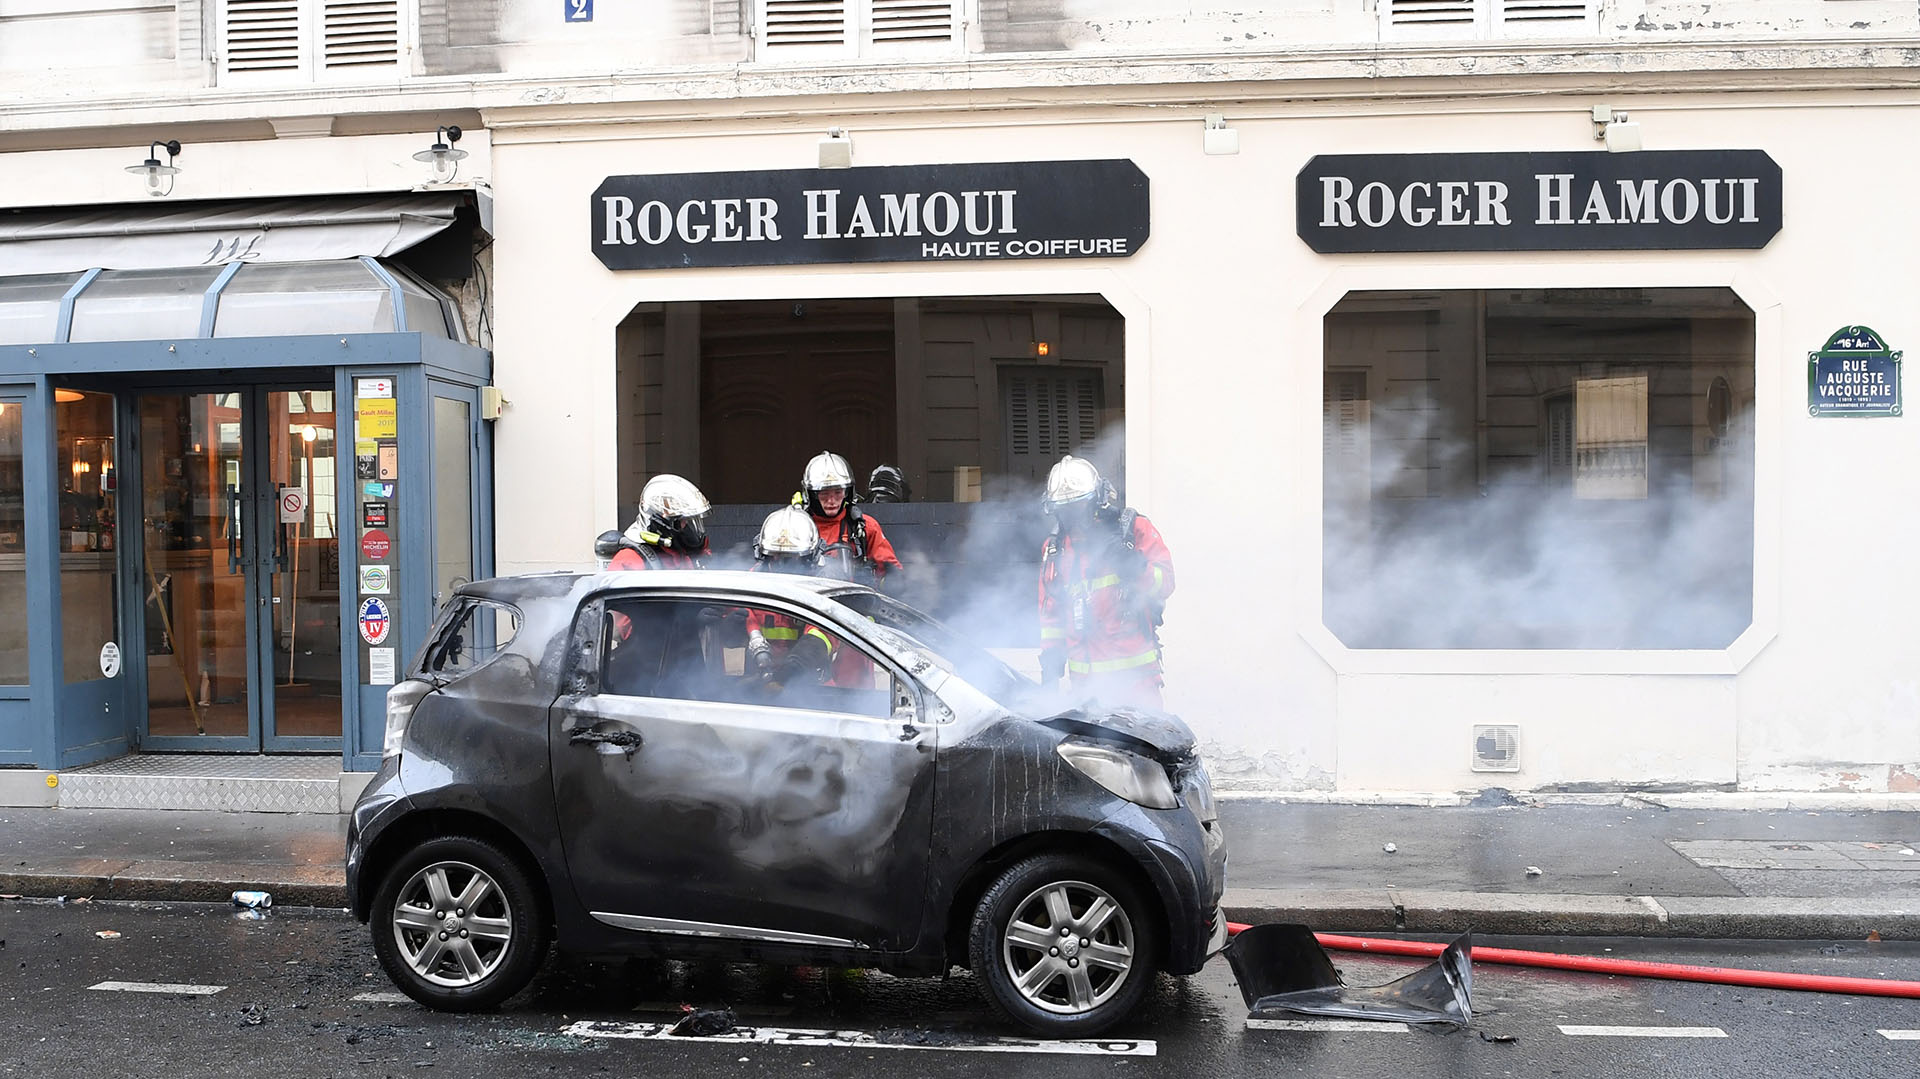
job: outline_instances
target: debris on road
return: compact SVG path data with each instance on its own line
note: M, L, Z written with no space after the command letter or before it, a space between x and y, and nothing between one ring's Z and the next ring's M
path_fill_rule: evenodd
M1517 1036L1509 1034L1490 1034L1485 1031L1479 1031L1478 1034L1481 1040L1492 1043L1509 1044L1518 1042Z
M677 1036L706 1037L725 1034L735 1029L737 1019L731 1008L704 1009L683 1005L684 1016L672 1027L670 1033Z
M1249 927L1237 934L1225 952L1253 1018L1274 1018L1281 1013L1420 1023L1445 1023L1463 1027L1471 1021L1471 934L1463 934L1445 947L1436 962L1383 986L1347 987L1311 929L1304 925L1276 923Z
M240 1018L238 1025L244 1027L261 1025L267 1020L268 1010L264 1005L250 1004L240 1010Z
M233 906L256 910L263 910L270 909L273 904L271 892L252 890L240 890L232 893L231 900Z
M95 936L100 939L107 940L119 939L122 935L118 932L113 930L102 930L96 931Z
M1525 868L1526 877L1535 877L1543 875L1543 871L1540 867L1530 865Z
M1386 842L1383 847L1383 851L1390 854L1397 852L1397 847L1395 843L1391 842Z

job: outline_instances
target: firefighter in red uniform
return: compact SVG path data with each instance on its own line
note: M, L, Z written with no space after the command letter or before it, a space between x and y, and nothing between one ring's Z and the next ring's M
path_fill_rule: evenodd
M825 574L882 588L889 575L903 572L902 564L878 522L851 503L855 482L845 459L828 451L811 458L804 470L800 497L819 534L825 555Z
M1163 666L1158 634L1162 610L1175 585L1171 554L1154 525L1144 516L1119 504L1116 492L1089 461L1067 455L1050 470L1044 508L1055 519L1055 529L1043 546L1039 585L1042 680L1053 686L1064 672L1075 694L1108 705L1162 709Z
M759 675L769 692L777 694L787 685L821 684L828 679L835 652L833 639L818 627L776 611L755 608L747 612L747 656L753 672ZM824 547L809 515L797 507L782 507L765 518L754 544L754 571L818 574Z
M638 514L624 533L609 531L597 537L594 553L603 561L603 568L616 570L675 569L703 568L710 551L704 520L710 504L694 484L677 475L662 474L650 479L643 488Z

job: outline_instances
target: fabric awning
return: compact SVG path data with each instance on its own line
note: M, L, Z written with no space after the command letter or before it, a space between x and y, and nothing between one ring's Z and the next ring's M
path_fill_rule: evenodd
M39 211L0 215L0 276L72 273L94 268L133 270L222 265L231 262L264 263L312 262L365 256L386 257L407 249L450 226L463 195L451 192L380 196L123 206L85 212Z

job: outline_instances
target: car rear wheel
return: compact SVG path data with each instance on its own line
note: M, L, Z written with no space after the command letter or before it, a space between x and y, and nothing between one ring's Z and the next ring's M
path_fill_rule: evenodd
M499 847L474 837L440 837L421 844L390 867L372 907L374 952L395 984L415 1000L441 1011L473 1011L492 1007L527 986L549 946L534 888L524 870Z
M1092 1037L1121 1021L1137 1006L1154 978L1159 931L1154 912L1131 879L1091 859L1059 853L1027 857L1005 869L985 891L973 916L969 940L971 964L991 1005L1009 1020L1038 1034L1056 1037Z

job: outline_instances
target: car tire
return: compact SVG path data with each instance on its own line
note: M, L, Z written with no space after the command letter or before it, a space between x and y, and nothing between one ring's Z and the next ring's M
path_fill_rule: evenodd
M459 1012L484 1010L500 1003L526 986L545 957L548 946L547 931L533 884L520 864L494 844L474 837L450 836L425 841L393 864L375 895L371 915L374 951L392 981L412 999L437 1010Z
M969 936L969 959L990 1005L1005 1018L1034 1033L1050 1037L1093 1037L1125 1019L1141 1001L1154 979L1160 936L1156 911L1129 877L1093 859L1065 854L1041 854L1011 864L989 885L974 911Z

